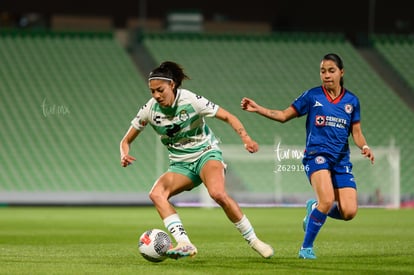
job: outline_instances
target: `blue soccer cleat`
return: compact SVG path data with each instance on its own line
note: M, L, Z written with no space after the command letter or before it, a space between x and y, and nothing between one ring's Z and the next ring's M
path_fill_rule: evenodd
M301 248L299 251L299 258L302 259L312 259L312 260L317 258L314 252L312 247L308 248Z

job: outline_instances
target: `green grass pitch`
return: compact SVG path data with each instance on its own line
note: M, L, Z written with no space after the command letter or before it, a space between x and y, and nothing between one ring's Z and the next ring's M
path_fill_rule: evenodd
M275 247L275 256L270 259L263 259L252 250L225 216L221 208L177 208L191 239L198 249L199 254L194 258L187 258L176 260L168 259L160 263L147 262L138 252L137 245L138 238L143 231L152 228L165 229L154 207L2 207L0 211L0 274L175 274L179 275L214 274L369 274L414 274L414 209L393 210L379 209L360 209L356 218L348 222L329 219L321 231L315 243L315 249L318 259L314 261L297 259L297 254L303 238L302 221L305 212L304 208L243 208L252 223L258 236Z

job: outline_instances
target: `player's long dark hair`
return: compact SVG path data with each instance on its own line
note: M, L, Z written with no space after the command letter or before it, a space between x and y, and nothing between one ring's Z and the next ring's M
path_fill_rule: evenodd
M344 68L342 59L336 54L334 53L329 53L324 56L322 60L329 60L333 61L340 70L342 70ZM341 77L340 82L341 87L345 86L344 85L344 81L343 77Z
M184 73L182 66L174 62L170 61L166 61L162 63L157 67L150 72L149 77L161 77L171 79L175 82L175 86L174 93L181 85L183 80L187 79L191 79Z

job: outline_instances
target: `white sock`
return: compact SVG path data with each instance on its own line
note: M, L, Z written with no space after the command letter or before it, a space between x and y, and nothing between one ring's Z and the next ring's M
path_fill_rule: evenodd
M257 239L257 237L251 224L247 217L244 214L242 218L239 222L234 223L236 227L242 235L245 240L249 243L256 239Z
M173 236L177 243L182 242L186 242L191 243L188 236L178 215L179 214L172 214L163 220L164 224L167 229L171 234Z

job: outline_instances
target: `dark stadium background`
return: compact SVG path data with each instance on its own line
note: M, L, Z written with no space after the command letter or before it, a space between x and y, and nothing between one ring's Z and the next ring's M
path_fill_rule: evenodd
M110 19L113 28L124 28L128 26L128 21L132 18L139 18L145 20L164 20L168 13L174 11L192 10L201 12L206 21L260 22L270 25L272 31L313 31L344 32L350 37L355 39L370 32L383 33L412 33L414 25L410 1L400 0L389 1L363 0L333 1L271 1L267 0L245 1L222 1L218 0L198 1L182 0L178 1L142 0L100 1L94 0L84 1L80 0L62 1L42 0L38 1L22 0L3 0L0 4L0 8L2 24L17 24L20 19L29 13L36 13L42 16L44 25L50 26L53 17L62 15L106 17Z

